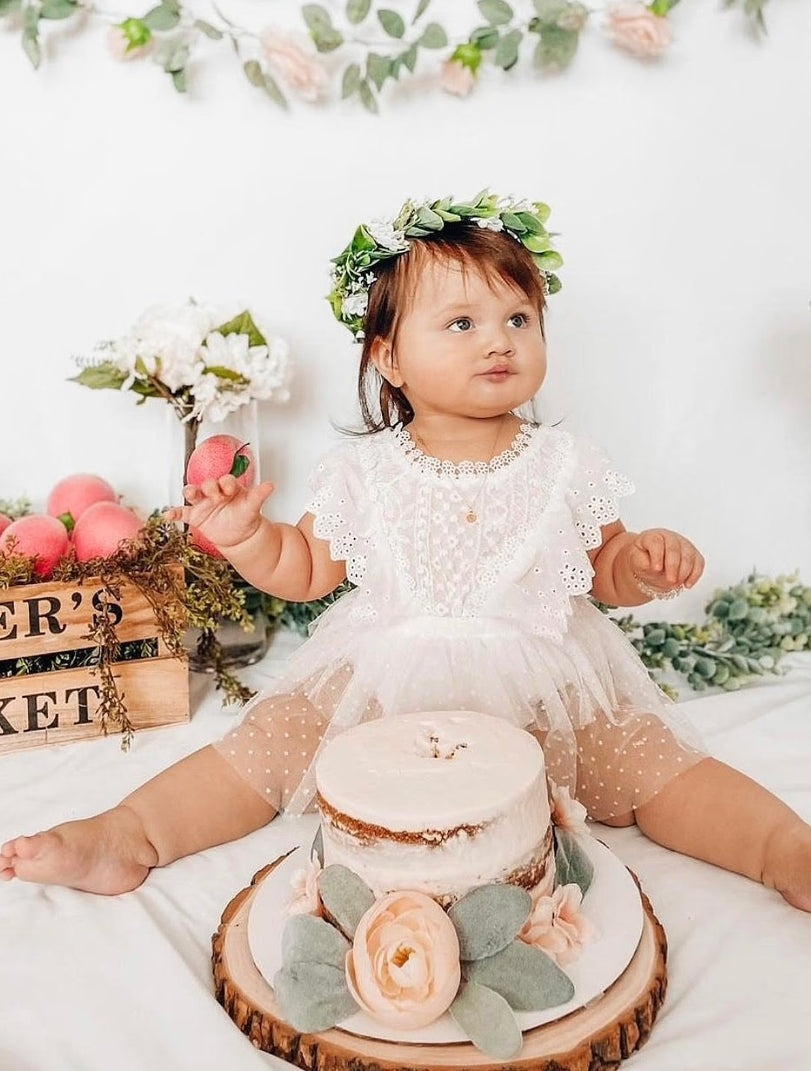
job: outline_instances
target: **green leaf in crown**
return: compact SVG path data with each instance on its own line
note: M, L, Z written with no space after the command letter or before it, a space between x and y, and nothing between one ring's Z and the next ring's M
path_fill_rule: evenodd
M377 220L359 225L347 247L333 260L332 288L327 297L336 320L349 329L356 341L362 341L364 334L363 322L368 302L369 289L375 280L374 266L379 262L397 257L408 250L412 241L440 233L447 225L463 222L473 223L485 228L508 233L528 250L545 283L546 293L553 294L560 290L561 284L556 272L564 263L559 253L552 248L552 236L545 227L550 211L545 203L499 197L485 188L469 201L455 201L451 196L431 202L406 201L392 222Z

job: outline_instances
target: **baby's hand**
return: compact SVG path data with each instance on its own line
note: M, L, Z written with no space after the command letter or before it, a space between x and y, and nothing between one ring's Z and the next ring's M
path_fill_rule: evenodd
M200 485L187 485L183 490L188 505L169 509L163 514L168 521L180 521L197 529L212 543L224 553L249 539L260 528L262 506L274 489L272 484L265 482L248 489L242 488L234 476L229 474L217 479L208 480Z
M694 586L702 574L704 567L704 559L695 546L680 534L666 529L651 529L640 532L629 546L629 565L634 578L658 592L664 593Z

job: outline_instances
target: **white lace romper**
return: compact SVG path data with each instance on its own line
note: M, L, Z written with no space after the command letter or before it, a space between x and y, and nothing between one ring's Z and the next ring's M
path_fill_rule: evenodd
M214 746L273 807L300 815L314 797L314 760L326 739L365 720L412 711L469 709L502 717L537 734L543 744L549 776L557 784L568 785L596 819L622 815L653 797L666 782L706 755L646 670L624 633L588 599L593 573L587 551L601 544L601 527L619 518L617 500L634 489L596 448L560 429L524 424L509 448L489 463L443 463L418 451L405 428L392 429L342 442L323 458L310 479L315 535L329 542L332 559L346 561L347 577L356 586L319 617L308 640L290 657L272 691L252 700L239 727Z

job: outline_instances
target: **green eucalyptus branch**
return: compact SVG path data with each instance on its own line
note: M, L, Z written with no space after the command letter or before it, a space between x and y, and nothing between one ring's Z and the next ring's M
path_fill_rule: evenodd
M591 13L580 0L533 0L533 16L520 18L507 0L477 0L472 30L453 42L439 20L427 17L431 0L416 0L412 18L369 0L342 0L340 17L321 3L304 3L301 8L302 22L318 54L332 57L341 99L356 98L369 112L379 112L379 97L386 84L414 74L422 53L442 53L443 66L454 65L468 72L470 90L485 60L505 73L517 67L531 43L531 64L541 73L565 70L572 62ZM80 16L109 23L119 58L149 57L167 74L178 92L187 92L187 68L192 57L204 42L231 45L247 81L281 107L288 107L290 92L305 95L295 83L285 86L284 70L277 72L263 49L262 36L235 22L215 5L212 19L201 19L182 0L162 0L143 15L122 17L87 0L0 0L0 18L21 30L21 44L34 69L42 63L41 36L51 22L70 20L81 30ZM758 35L766 31L764 9L768 0L724 0L725 8L740 7ZM680 0L649 0L647 11L665 20ZM317 99L320 94L314 93L305 99ZM319 72L328 80L330 71Z

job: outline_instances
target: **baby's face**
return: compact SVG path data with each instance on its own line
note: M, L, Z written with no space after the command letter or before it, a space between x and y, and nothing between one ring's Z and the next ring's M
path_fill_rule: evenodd
M541 386L546 370L546 352L538 311L521 290L508 285L499 278L488 278L470 268L465 274L457 264L439 262L428 264L419 281L409 309L401 320L393 349L394 371L401 381L393 384L402 388L416 414L434 412L481 417L500 415L530 400Z

